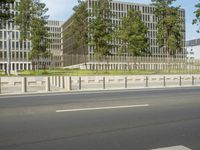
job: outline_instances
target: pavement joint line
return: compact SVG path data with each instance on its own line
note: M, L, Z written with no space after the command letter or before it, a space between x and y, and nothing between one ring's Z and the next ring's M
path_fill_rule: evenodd
M134 92L141 91L149 91L162 90L162 91L166 90L181 89L179 88L186 89L197 88L200 86L192 86L194 87L188 86L190 87L163 87L165 88L161 87L157 88L158 87L148 88L142 88L134 89L130 88L126 89L114 89L98 90L100 91L95 90L91 90L87 91L88 90L78 91L73 91L67 92L61 91L57 92L37 93L28 93L21 95L23 94L12 94L6 95L2 94L0 95L0 99L11 98L15 98L32 97L40 97L53 96L70 95L74 95L89 94L93 94L110 93L110 92L115 93L125 91L125 92L132 91L136 91Z
M69 112L85 111L98 110L114 109L119 109L130 108L143 107L147 107L151 105L147 104L142 104L140 105L131 105L117 106L103 107L98 107L90 108L86 108L72 109L60 110L56 110L56 113Z
M181 145L177 146L167 147L163 148L153 149L150 150L193 150L191 149L190 149Z

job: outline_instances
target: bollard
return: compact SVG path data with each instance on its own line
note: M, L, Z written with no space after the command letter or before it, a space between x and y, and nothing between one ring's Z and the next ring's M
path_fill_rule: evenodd
M105 77L103 77L103 89L106 89L105 81Z
M182 86L182 77L180 75L180 84L178 85Z
M64 89L65 87L64 82L65 84L64 80L65 80L63 75L62 77L61 75L61 88Z
M53 76L53 84L55 88L56 85L56 76Z
M0 94L2 94L1 85L1 77L0 80Z
M193 75L192 77L192 86L196 85L195 84L195 79Z
M65 90L67 91L71 91L72 89L72 84L71 77L67 77L66 75L65 80Z
M55 87L57 87L57 76L55 76Z
M125 77L125 88L128 88L128 86L127 83L128 85L127 81L127 77Z
M164 87L166 87L166 79L165 75L163 79L164 81Z
M148 87L148 77L146 75L146 87Z
M50 90L50 77L46 77L46 92L49 92Z
M27 78L26 77L22 77L21 85L22 87L22 93L26 93L27 91Z
M81 77L79 77L79 90L81 90Z

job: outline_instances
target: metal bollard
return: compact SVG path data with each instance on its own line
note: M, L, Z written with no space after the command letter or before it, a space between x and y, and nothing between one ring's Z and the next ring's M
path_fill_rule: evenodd
M49 92L50 90L50 77L46 77L46 92Z
M192 86L196 85L195 84L195 79L193 75L192 77Z
M163 79L164 81L164 87L166 87L166 79L165 75Z
M146 75L146 87L150 86L148 84L148 77Z
M61 88L64 89L65 87L64 82L65 84L64 80L65 80L64 76L61 76Z
M22 77L22 82L21 80L22 85L21 83L22 89L22 93L26 93L27 91L27 78L26 77Z
M79 90L81 90L81 77L79 77Z
M105 77L103 77L103 89L106 89L106 86L105 83L106 85L105 81Z
M180 75L180 81L179 85L182 86L182 77Z
M127 77L125 77L125 88L128 88Z
M1 85L1 77L0 80L0 94L2 94Z

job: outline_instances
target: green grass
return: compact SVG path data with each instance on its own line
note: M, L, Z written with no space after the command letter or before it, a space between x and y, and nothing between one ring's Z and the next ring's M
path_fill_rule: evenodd
M51 76L55 75L72 76L86 76L103 75L148 75L165 74L192 74L190 73L196 74L200 74L200 70L196 70L191 72L189 72L185 70L155 70L151 71L147 70L133 70L129 71L117 70L110 70L106 71L96 70L89 70L71 69L57 69L53 70L48 70L30 71L21 71L20 70L19 75L28 76L40 76L47 75Z

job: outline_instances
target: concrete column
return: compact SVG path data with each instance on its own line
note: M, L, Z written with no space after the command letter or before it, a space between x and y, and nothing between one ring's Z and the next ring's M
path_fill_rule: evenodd
M22 77L22 82L21 80L22 85L21 83L22 89L22 93L26 93L27 91L27 77Z
M48 92L50 91L50 77L46 77L45 88L47 93Z

